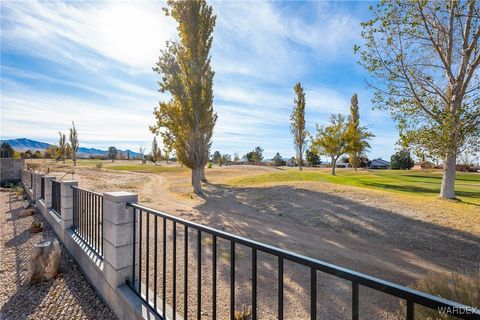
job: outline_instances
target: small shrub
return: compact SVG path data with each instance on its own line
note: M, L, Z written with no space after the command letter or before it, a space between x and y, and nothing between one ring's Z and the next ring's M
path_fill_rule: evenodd
M213 164L212 163L210 160L208 163L208 168L211 169Z
M97 170L101 171L100 170L102 169L103 165L100 161L99 163L96 163L96 166Z
M24 191L24 189L21 185L17 185L14 189L17 199L18 198L23 195Z
M235 311L234 319L237 320L247 320L251 319L252 313L252 307L250 306L247 307L244 303L240 311Z
M43 223L39 221L33 221L31 224L31 228L41 228L43 227Z
M474 308L480 306L480 269L470 275L461 275L454 273L449 274L439 273L431 273L413 285L412 288L446 299L461 303ZM415 305L415 319L424 320L455 320L459 318L432 309ZM406 319L406 305L405 301L401 301L401 307L399 319Z

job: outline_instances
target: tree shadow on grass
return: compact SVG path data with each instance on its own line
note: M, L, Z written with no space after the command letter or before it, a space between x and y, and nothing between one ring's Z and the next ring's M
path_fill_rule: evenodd
M381 183L375 182L363 182L364 185L381 189L393 190L398 191L410 193L420 193L436 195L440 192L440 187L434 190L427 188L415 186L395 185ZM480 192L456 190L455 192L456 196L471 198L480 198ZM479 204L463 201L462 202L474 205L479 207Z
M233 188L211 184L204 197L205 203L196 207L200 214L199 220L204 224L272 245L404 285L408 285L432 271L454 271L465 273L479 267L480 237L475 235L386 210L362 204L332 193L319 192L285 185L280 186L241 188ZM326 304L319 312L327 316L337 318L348 318L344 313L350 306L350 286L338 279L318 281ZM302 314L309 314L309 271L297 265L285 279L285 290L291 294L285 294L285 304L303 305ZM385 299L385 295L370 290L368 295L361 298L361 312L379 317L385 312L393 314L398 306L398 299ZM268 301L266 308L272 312L276 310L275 298L277 294L275 275L278 269L276 259L272 261L257 261L269 270L273 278L258 284L269 296L262 298ZM251 258L247 255L236 262L249 266ZM248 288L243 293L242 301L250 301ZM229 275L219 276L219 281L229 282ZM407 190L413 192L427 192L422 187ZM183 212L189 219L196 220L196 215ZM237 271L250 273L246 267ZM300 302L297 297L308 297Z

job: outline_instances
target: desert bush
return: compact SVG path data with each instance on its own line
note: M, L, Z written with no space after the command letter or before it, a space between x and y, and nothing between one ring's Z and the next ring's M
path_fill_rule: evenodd
M247 320L251 319L252 313L252 307L250 306L247 307L244 303L240 311L235 311L234 318L236 320Z
M38 163L30 163L27 165L30 170L36 171L40 168L40 164Z
M97 165L96 166L97 170L101 170L103 166L104 165L100 162L95 164Z
M212 161L209 161L208 164L208 168L211 169L212 167Z
M424 278L416 282L412 287L413 288L439 297L461 303L468 306L474 307L480 307L480 269L469 275L461 275L454 273L449 274L441 273L433 273L429 274ZM458 318L436 310L416 305L415 306L415 319L422 320L456 320ZM401 301L401 307L399 319L406 319L406 301Z

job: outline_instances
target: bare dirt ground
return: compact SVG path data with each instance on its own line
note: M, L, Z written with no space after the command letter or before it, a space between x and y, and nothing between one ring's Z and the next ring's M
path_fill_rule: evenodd
M39 241L54 238L54 232L46 226L46 230L37 234L30 233L28 229L34 220L43 220L38 212L35 216L23 217L19 216L23 203L4 189L0 194L0 250L1 254L0 263L0 319L10 320L17 319L115 319L113 313L106 307L82 275L78 266L62 246L60 273L56 278L49 281L33 285L28 284L28 266L31 248Z
M452 228L438 219L438 209L427 202L409 201L395 197L386 192L315 182L273 184L244 188L229 187L224 184L227 180L248 175L264 173L275 168L228 167L208 170L205 198L191 197L188 173L165 173L161 174L103 171L86 168L76 168L75 178L82 187L98 191L110 191L125 190L139 193L140 202L146 206L259 241L401 284L409 285L430 272L456 272L464 274L480 267L480 234ZM350 305L351 288L349 283L318 273L318 295L319 319L349 319L351 314ZM309 310L309 271L305 268L285 263L285 319L307 319ZM277 301L276 260L266 255L259 258L259 315L261 319L276 319ZM361 287L360 294L361 317L368 319L394 319L400 301ZM236 295L237 309L243 303L250 304L250 251L239 248L236 255L237 267ZM229 251L227 243L219 247L219 319L228 318L229 280ZM211 252L208 245L203 253L202 274L202 309L205 316L211 315L211 268L209 256ZM191 246L189 268L189 318L196 316L196 271L194 250L197 236L192 232L188 237ZM177 266L178 310L183 310L183 265L179 262ZM178 228L177 257L183 257L183 232ZM204 236L201 242L205 245L211 243L210 237ZM171 289L167 290L167 302L172 303ZM171 226L167 224L168 230L167 238L171 239ZM166 279L172 279L169 271ZM172 249L167 249L169 257Z

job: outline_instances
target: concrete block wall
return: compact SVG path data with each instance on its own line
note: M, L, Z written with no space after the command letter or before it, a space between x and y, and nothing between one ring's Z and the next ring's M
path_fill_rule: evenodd
M103 240L104 252L104 257L99 257L73 230L73 187L79 184L75 181L61 181L61 211L59 216L51 211L51 181L56 178L44 175L45 181L45 199L35 198L35 193L26 191L31 201L35 201L37 207L47 222L52 228L69 253L78 263L86 278L95 289L97 293L119 319L160 319L151 310L125 283L126 278L132 274L132 258L134 241L133 236L133 216L132 209L125 206L127 202L134 203L138 201L138 194L123 192L111 192L103 194L103 220L104 236ZM40 174L35 173L33 191L40 190Z
M0 158L0 185L4 185L8 183L19 183L22 179L22 172L24 165L24 159L2 158Z

